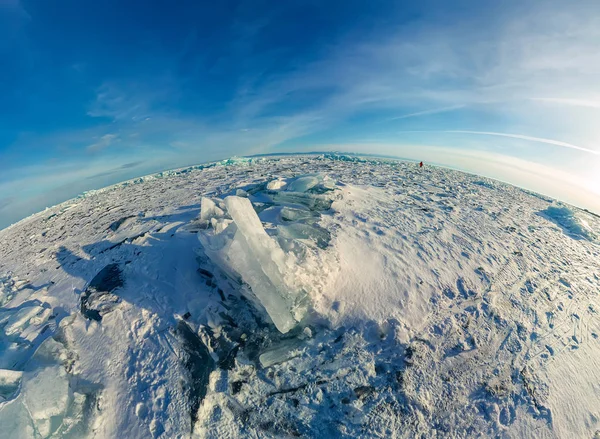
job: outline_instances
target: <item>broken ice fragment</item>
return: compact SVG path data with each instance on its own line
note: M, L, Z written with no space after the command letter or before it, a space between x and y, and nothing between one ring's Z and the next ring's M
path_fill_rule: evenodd
M259 360L262 367L265 368L288 361L296 357L297 351L302 342L298 339L294 338L283 341L279 344L266 350L260 355Z
M19 371L0 369L0 403L5 401L10 398L15 394L18 389L23 373Z
M319 216L319 214L309 210L292 208L285 206L281 209L281 213L280 213L282 220L287 221L297 221L310 218L315 218Z
M282 179L278 179L272 181L267 184L267 189L270 190L280 190L286 187L287 183L283 180Z
M282 204L284 203L291 204L302 205L314 211L321 211L330 209L333 202L330 198L323 195L302 193L300 192L277 192L269 195L274 202Z
M201 207L200 220L207 221L215 217L223 217L224 213L215 203L214 201L204 196L201 200Z
M289 183L287 187L287 191L296 192L306 192L315 186L319 183L319 178L312 176L303 176L296 179Z

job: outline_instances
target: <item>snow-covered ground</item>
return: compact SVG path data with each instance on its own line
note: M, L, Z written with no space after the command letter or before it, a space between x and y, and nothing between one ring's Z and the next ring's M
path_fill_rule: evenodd
M91 193L46 210L0 232L0 438L368 437L443 438L487 437L600 438L600 217L508 185L451 170L398 161L323 155L227 161L145 177Z

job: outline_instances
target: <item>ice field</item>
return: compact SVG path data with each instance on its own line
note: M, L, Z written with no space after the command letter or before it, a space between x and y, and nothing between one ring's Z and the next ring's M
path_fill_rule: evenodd
M280 438L284 437L509 438L600 438L600 217L523 189L458 171L400 161L330 154L228 160L144 177L90 193L48 209L0 232L0 438Z

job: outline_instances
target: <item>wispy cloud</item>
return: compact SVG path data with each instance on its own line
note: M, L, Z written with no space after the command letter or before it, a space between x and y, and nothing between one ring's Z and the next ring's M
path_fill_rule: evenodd
M5 208L11 204L16 200L16 197L12 196L8 196L10 197L6 197L0 198L0 210L4 209Z
M583 99L561 98L531 98L531 100L535 101L551 103L566 105L571 106L589 108L600 109L600 99L596 100Z
M119 141L120 141L119 136L115 134L105 134L96 142L92 144L87 146L86 149L89 152L98 152L106 148Z
M136 162L132 162L126 163L120 166L120 169L128 169L136 167L145 162L141 161L134 161Z
M168 75L142 80L126 80L105 82L98 88L95 99L91 104L87 113L90 117L105 118L121 122L136 122L144 120L153 114L159 106L175 101L179 93L179 87L176 81Z
M386 119L385 121L390 121L411 118L416 117L436 114L443 113L460 109L465 108L465 105L455 105L451 106L445 107L440 108L427 110L416 112L411 113Z
M493 132L460 130L448 130L442 132L451 133L469 134L478 135L497 136L517 139L535 142L548 144L581 151L597 155L600 155L600 150L594 150L552 139L541 138L524 135Z
M134 162L130 162L113 168L105 171L90 175L90 176L86 177L87 180L95 180L102 177L105 177L117 174L122 173L127 170L138 167L145 162L141 161L136 161Z
M400 115L386 120L406 120L463 109L468 110L485 103L488 117L505 118L510 115L519 120L520 132L542 119L547 122L548 139L567 129L564 114L546 114L542 108L523 108L522 102L541 103L530 96L548 96L559 86L576 96L597 88L595 71L600 73L600 56L596 42L600 37L600 17L580 9L564 7L557 3L543 8L508 9L501 14L483 14L462 17L459 22L420 21L365 39L359 36L347 36L324 49L319 58L292 64L294 68L278 70L269 69L271 59L257 57L249 50L236 51L240 65L253 70L243 70L232 99L218 111L178 114L170 110L181 96L182 79L168 75L144 80L107 81L100 89L88 112L90 116L107 118L122 125L135 125L142 139L150 133L168 133L165 144L177 145L182 154L190 149L180 145L197 145L200 138L207 147L218 147L226 142L242 151L250 145L261 152L291 140L333 129L341 122L355 116L371 112L395 113ZM590 148L578 147L576 142L561 142L554 145L590 152ZM244 36L244 47L251 47L256 31ZM600 135L599 127L590 129L589 136ZM448 125L433 128L448 129ZM143 124L150 117L151 123Z

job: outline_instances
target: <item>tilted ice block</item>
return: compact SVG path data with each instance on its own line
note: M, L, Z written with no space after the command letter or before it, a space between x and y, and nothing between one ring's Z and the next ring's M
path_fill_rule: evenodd
M0 406L0 438L5 439L31 439L37 437L32 420L27 410L22 403L20 399L16 398Z
M225 199L227 210L238 229L230 250L229 259L260 301L279 330L284 333L289 331L296 323L291 313L291 309L298 295L284 277L287 273L286 266L286 255L276 241L269 236L264 229L261 222L248 199L230 196Z
M64 418L72 402L73 397L68 375L63 364L66 357L65 347L52 338L48 338L39 347L26 366L24 372L0 370L0 384L6 388L11 389L20 384L19 394L13 399L0 406L0 438L37 438L60 437L58 430L62 427Z
M286 264L288 257L275 240L267 234L250 201L246 198L231 196L225 199L225 207L232 220L211 218L212 229L200 232L198 236L205 249L206 255L226 273L229 277L246 283L279 330L285 334L297 324L292 313L300 295L293 285L293 280ZM206 209L211 209L210 203Z
M227 210L241 233L247 242L249 248L258 261L266 275L276 284L283 285L284 283L282 273L285 269L285 254L275 241L266 233L258 216L252 207L251 203L248 199L231 196L225 199Z
M47 437L53 432L55 428L53 424L64 415L69 403L70 393L68 378L65 370L62 365L54 365L37 370L27 377L23 385L23 402L42 437Z
M262 305L277 328L280 332L285 333L294 327L296 323L291 313L290 308L291 305L284 296L285 292L266 275L261 265L244 236L238 230L234 240L228 249L227 260L236 271L240 273L241 277L250 287L253 293Z

